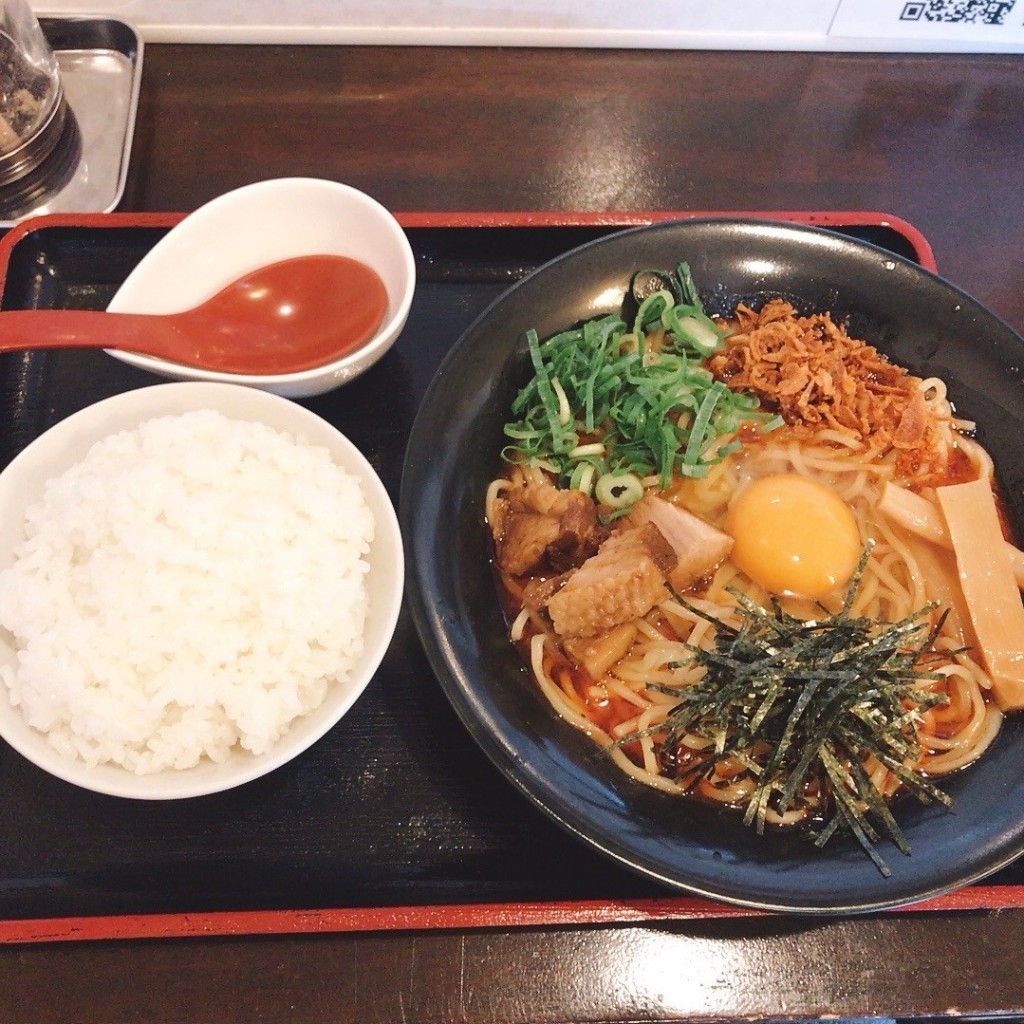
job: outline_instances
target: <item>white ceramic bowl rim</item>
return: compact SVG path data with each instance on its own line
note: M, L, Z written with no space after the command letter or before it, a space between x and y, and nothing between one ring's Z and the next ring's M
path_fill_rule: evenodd
M130 429L147 419L199 409L215 409L232 418L261 422L328 448L336 462L359 479L375 520L375 536L368 559L371 568L367 580L369 604L362 657L346 681L333 684L321 707L292 723L291 728L264 755L254 755L235 749L223 765L206 760L193 768L138 775L115 764L88 765L83 761L66 757L50 745L43 734L29 727L20 710L9 703L5 686L0 682L0 737L34 764L55 776L86 789L110 795L140 799L180 799L224 791L263 776L307 750L337 724L370 683L392 639L400 611L404 581L404 557L401 535L393 504L376 472L354 444L322 418L285 398L245 386L207 382L176 382L145 387L95 403L53 426L22 451L0 475L0 569L10 565L23 534L25 509L41 496L43 484L81 459L93 443L121 429ZM14 656L9 635L0 630L0 650L10 661Z

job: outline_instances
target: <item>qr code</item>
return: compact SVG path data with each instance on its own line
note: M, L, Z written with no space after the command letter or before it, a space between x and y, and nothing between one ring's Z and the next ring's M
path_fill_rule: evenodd
M907 0L900 16L900 20L909 21L923 21L999 26L1003 25L1007 16L1015 7L1015 0Z

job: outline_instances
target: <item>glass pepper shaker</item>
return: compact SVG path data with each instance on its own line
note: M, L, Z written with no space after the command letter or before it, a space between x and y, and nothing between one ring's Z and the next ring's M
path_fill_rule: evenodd
M31 173L47 158L61 136L66 114L66 104L57 60L27 0L0 0L0 186L6 185Z

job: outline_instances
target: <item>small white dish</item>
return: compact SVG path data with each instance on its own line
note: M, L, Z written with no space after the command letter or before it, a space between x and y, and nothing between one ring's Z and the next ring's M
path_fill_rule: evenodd
M361 260L380 275L388 295L388 308L375 336L351 353L312 369L292 373L257 375L231 374L182 366L153 357L108 349L110 355L137 367L175 380L204 380L247 385L288 397L314 396L345 384L377 362L397 339L407 320L415 287L415 262L410 243L394 216L376 200L349 185L321 179L285 178L258 182L223 194L190 213L149 251L121 286L108 306L109 312L170 313L191 309L248 273L276 262L305 255L339 255Z
M233 419L262 423L327 448L336 464L358 478L375 522L367 579L368 605L362 657L344 682L334 682L320 707L292 723L288 731L266 752L256 756L235 747L223 764L205 760L192 768L138 775L112 763L92 767L53 748L44 735L28 725L20 709L10 704L6 687L0 683L0 737L37 766L59 778L89 790L122 797L157 800L194 797L236 787L280 767L320 740L354 704L374 675L392 639L401 606L404 581L404 560L402 540L394 507L380 479L360 451L328 422L294 402L253 388L209 382L159 384L132 391L96 403L58 423L22 451L0 475L0 569L11 565L24 534L26 508L41 499L45 483L81 460L94 443L120 430L131 430L150 418L211 408ZM16 657L11 635L0 629L0 659L12 665Z

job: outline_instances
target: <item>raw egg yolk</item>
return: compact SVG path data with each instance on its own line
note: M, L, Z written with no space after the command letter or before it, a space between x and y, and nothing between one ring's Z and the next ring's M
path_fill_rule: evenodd
M777 474L755 480L739 494L727 517L726 530L735 539L731 557L734 563L756 583L775 594L821 599L850 581L859 561L861 545L855 516L849 506L828 486L812 479L794 474Z

